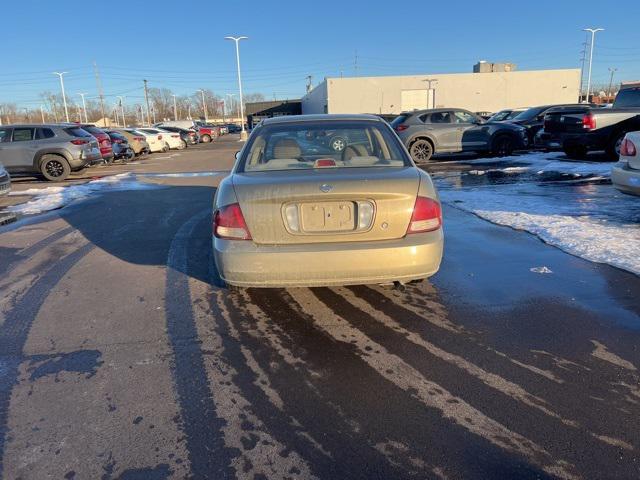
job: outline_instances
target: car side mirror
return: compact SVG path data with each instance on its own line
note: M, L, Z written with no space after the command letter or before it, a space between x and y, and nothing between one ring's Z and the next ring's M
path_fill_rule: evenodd
M237 151L235 154L235 159L238 160L240 156L240 151Z

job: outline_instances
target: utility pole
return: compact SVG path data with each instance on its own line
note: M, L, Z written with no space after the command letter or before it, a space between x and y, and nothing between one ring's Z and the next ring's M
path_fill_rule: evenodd
M595 39L595 34L599 31L604 31L604 28L594 28L596 29L589 28L585 28L584 31L592 33L591 34L590 50L589 65L587 87L587 95L586 102L588 103L590 98L592 66L594 45Z
M68 111L64 86L63 75L67 73L68 72L53 72L53 74L55 74L59 76L61 87L63 101L66 120L67 123L69 123L69 116Z
M306 78L307 79L307 83L306 90L308 94L311 91L312 87L312 75L308 75ZM275 98L274 99L275 101Z
M101 81L98 68L97 63L98 62L94 61L94 70L96 81L99 96L101 109L101 114L104 121L106 122L106 118L104 106L104 98Z
M435 108L436 102L435 88L432 88L432 83L437 83L438 79L433 78L431 79L424 79L423 81L427 83L428 83L428 91L427 108ZM429 101L431 101L431 105L429 105Z
M205 99L204 90L202 89L197 90L201 93L202 97L203 109L205 122L206 124L207 120L208 116L206 103Z
M610 72L611 73L609 86L608 90L608 94L609 100L612 95L612 89L613 79L614 73L619 69L617 68L608 68L608 69Z
M42 104L40 106L40 110L41 114L42 124L46 123L45 122L45 119L44 108Z
M153 123L153 124L157 123L156 120L156 112L155 103L152 107Z
M147 80L145 79L143 80L144 86L144 93L147 110L147 120L148 126L151 126L150 121L150 109L149 105Z
M88 120L86 106L85 97L86 93L78 93L78 95L80 95L82 99L82 102L84 114L84 122L88 124Z
M583 101L582 100L582 95L584 75L584 71L588 41L588 33L586 33L586 37L584 42L582 43L583 49L581 52L582 56L581 61L581 75L580 79L579 102Z
M126 123L124 107L123 102L124 104L124 97L122 96L117 96L118 100L119 98L119 103L122 121L122 124L123 128L126 127Z
M175 94L172 94L174 106L174 121L177 121L178 119L177 107L176 96Z
M239 93L239 102L241 122L241 126L240 141L245 141L247 138L247 134L244 127L245 124L244 115L243 97L241 75L240 63L239 48L239 42L244 39L249 39L245 36L235 37L229 36L224 39L235 41L236 50L237 70Z

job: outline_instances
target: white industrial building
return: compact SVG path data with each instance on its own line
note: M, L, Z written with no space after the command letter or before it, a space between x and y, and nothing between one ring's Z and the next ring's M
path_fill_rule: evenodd
M474 73L409 75L396 76L326 78L302 99L302 114L325 113L356 113L395 114L416 109L451 107L463 108L475 112L494 112L507 108L518 108L549 104L574 103L578 101L580 85L580 69L567 69L524 71L515 71L514 64L493 64L480 61L474 68Z

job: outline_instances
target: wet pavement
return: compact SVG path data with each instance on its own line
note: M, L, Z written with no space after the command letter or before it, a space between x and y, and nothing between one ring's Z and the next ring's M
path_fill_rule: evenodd
M455 197L445 205L446 253L440 272L429 281L399 289L377 286L301 289L251 289L235 292L217 288L210 255L211 201L219 176L148 176L162 188L118 189L89 196L62 208L0 229L0 453L2 478L213 478L325 478L329 479L474 478L638 478L640 474L640 373L640 280L632 273L570 255L528 233L494 225L465 210ZM145 168L147 173L219 171L229 168L237 145L231 139L169 159L166 165ZM457 175L480 166L455 162L433 166L442 191L477 187L478 174ZM521 189L523 199L541 185L511 178L488 186ZM604 181L591 178L589 189L611 188ZM569 208L566 194L558 208Z

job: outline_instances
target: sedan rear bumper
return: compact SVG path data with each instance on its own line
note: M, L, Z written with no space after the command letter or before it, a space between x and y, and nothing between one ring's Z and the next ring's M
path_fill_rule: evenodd
M629 168L627 164L621 162L612 167L611 180L614 187L623 192L636 195L640 195L640 170Z
M405 282L430 277L438 271L443 253L443 233L441 228L434 232L410 235L401 239L388 241L283 245L258 245L250 241L237 241L214 238L213 247L216 266L221 279L231 285L245 287L299 287L389 283L396 281Z

